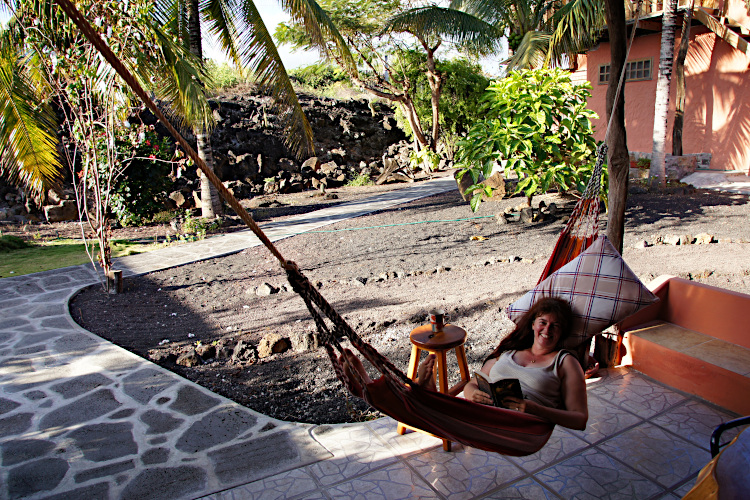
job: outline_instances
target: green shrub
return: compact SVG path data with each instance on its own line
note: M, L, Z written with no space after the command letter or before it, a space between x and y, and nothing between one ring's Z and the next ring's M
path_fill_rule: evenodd
M169 176L172 172L175 149L169 139L156 133L152 127L131 127L129 134L116 137L118 154L124 166L124 174L116 180L111 195L111 209L114 216L122 226L141 225L150 222L156 214L163 210L171 183Z
M580 189L588 181L581 176L593 168L596 147L591 120L597 115L586 107L590 86L573 84L566 72L556 69L513 71L506 77L491 84L485 97L485 118L474 125L465 138L458 143L457 166L462 169L458 176L470 174L474 183L466 192L474 194L471 201L472 209L477 209L484 195L491 196L491 189L478 183L481 173L486 179L497 166L502 166L507 176L512 170L520 178L515 192L524 194L531 200L534 194L556 188L565 190Z
M186 211L181 228L183 234L181 239L196 239L200 240L204 239L207 233L222 226L222 220L218 218L212 220L199 217L193 217L190 211Z
M150 222L156 224L165 224L169 223L174 220L176 215L175 211L167 210L163 210L153 215Z
M442 135L447 136L465 133L482 115L481 101L490 80L483 75L481 67L464 58L459 58L447 61L436 61L436 68L446 75L440 99L440 114L439 119ZM401 70L400 75L408 79L413 90L414 102L420 122L425 129L430 130L432 121L431 92L424 69L426 65L426 55L419 51L406 51L400 54L395 66ZM409 137L413 139L413 131L400 109L396 107L396 118L399 125Z
M338 67L327 64L318 63L289 71L290 78L300 84L311 88L318 89L329 87L338 82L351 82L346 73Z
M235 87L241 83L247 82L248 80L239 69L224 62L219 63L213 60L209 60L205 63L209 74L211 83L210 87L215 90L228 89Z
M432 172L438 168L440 160L440 156L436 153L426 148L424 148L417 152L412 150L409 155L410 167L415 170L423 170L427 172Z
M31 245L22 239L18 237L10 235L0 235L0 252L9 252L13 250L16 250L30 247Z
M359 187L363 186L372 185L373 183L372 179L367 175L360 173L358 176L348 182L347 182L346 186L353 187Z

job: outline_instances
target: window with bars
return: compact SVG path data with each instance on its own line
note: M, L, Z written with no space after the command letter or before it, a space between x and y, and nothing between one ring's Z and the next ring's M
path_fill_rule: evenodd
M652 59L650 58L627 62L625 74L626 81L635 81L652 80ZM598 85L606 85L610 79L611 65L609 64L599 66L599 72Z

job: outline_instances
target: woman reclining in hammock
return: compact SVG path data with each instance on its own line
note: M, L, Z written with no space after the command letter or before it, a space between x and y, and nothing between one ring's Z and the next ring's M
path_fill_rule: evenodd
M546 298L537 301L521 319L513 332L504 339L486 359L480 370L492 379L507 378L519 378L523 393L527 399L507 398L503 401L509 408L541 417L561 426L581 430L585 428L588 417L586 388L583 370L574 355L560 349L562 342L570 333L573 317L569 302L556 298ZM419 365L417 382L426 389L435 390L434 369L435 355L431 354ZM475 379L471 379L464 388L464 398L476 403L492 404L492 396L480 390ZM372 382L359 358L350 351L345 350L347 362L343 363L347 370L356 369L365 383Z

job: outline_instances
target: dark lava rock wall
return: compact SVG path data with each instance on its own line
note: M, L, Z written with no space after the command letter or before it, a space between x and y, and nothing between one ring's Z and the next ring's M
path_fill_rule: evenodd
M237 93L220 95L212 100L217 126L212 135L218 173L222 180L256 180L256 176L269 177L281 170L299 171L299 167L308 158L296 158L284 145L282 127L271 97ZM387 106L362 99L356 100L338 100L330 98L318 98L299 93L299 100L312 128L314 136L315 152L321 163L332 161L342 167L358 168L363 163L381 162L389 146L407 139L397 125L391 109Z

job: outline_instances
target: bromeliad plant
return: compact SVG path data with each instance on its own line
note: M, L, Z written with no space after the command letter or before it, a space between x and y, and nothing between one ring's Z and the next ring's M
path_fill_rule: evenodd
M488 178L498 167L504 169L506 177L513 171L519 179L515 193L523 193L530 202L535 193L543 193L553 188L567 190L584 188L587 180L580 175L594 167L596 146L591 119L598 116L586 107L587 98L591 96L588 84L573 84L566 72L558 69L512 71L507 77L491 83L485 96L487 118L472 127L465 138L458 143L457 165L460 169L459 177L470 174L474 183L467 189L467 194L472 194L471 203L472 210L477 211L483 197L492 195L492 188L479 183L480 177Z

